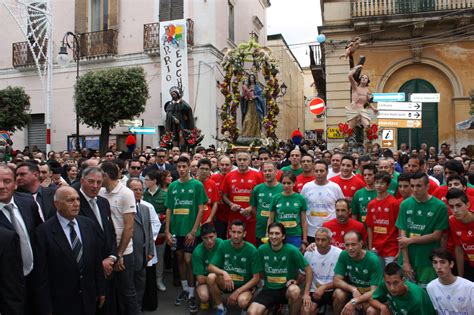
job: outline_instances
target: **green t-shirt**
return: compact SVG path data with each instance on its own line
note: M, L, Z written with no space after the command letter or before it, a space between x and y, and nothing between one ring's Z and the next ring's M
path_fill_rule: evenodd
M334 269L335 274L342 276L347 277L348 283L357 287L360 293L370 292L371 286L378 286L383 280L383 275L379 259L375 253L366 250L364 258L359 261L352 260L346 250L341 252L341 253Z
M203 205L207 203L208 199L202 183L195 179L191 179L184 183L179 180L172 182L168 188L167 197L164 205L171 210L171 215L170 232L177 236L186 236L192 229L196 221L199 209L199 205Z
M233 280L235 288L237 288L245 284L251 279L253 275L259 273L257 258L257 249L250 243L246 242L242 248L236 250L232 245L232 240L224 240L221 244L209 263L227 272Z
M384 282L380 284L373 294L372 298L381 302L382 303L388 302L388 305L393 315L434 315L436 312L428 295L426 290L411 282L404 281L408 288L407 294L400 296L394 296L390 294Z
M416 237L432 233L437 230L445 230L449 228L448 219L448 213L447 208L444 202L432 196L427 202L421 203L417 202L413 196L408 198L401 203L398 217L396 223L396 227L406 231L407 237ZM430 256L432 249L440 247L440 241L430 243L409 245L408 250L410 263L412 267L418 267L431 266ZM399 263L403 264L403 257L399 254Z
M307 205L306 201L303 196L297 193L293 193L291 196L286 196L281 193L273 197L271 205L271 211L275 213L275 222L281 222L285 226L286 230L286 235L291 236L302 236L301 221L301 212L307 212Z
M390 185L388 189L388 193L395 197L397 195L398 189L398 181L394 179L392 179Z
M164 214L166 213L166 209L165 202L167 194L167 191L164 190L158 187L158 191L153 195L147 190L144 191L143 195L143 199L153 205L157 214ZM165 231L165 224L162 224L159 233L164 233Z
M270 244L264 244L258 248L258 271L264 273L264 288L266 289L275 290L283 288L289 280L296 280L298 275L298 271L303 269L308 265L307 261L298 249L294 246L285 243L279 251L273 251Z
M256 207L256 237L259 238L265 237L268 220L270 213L271 201L273 197L283 191L283 187L280 182L276 186L270 187L263 183L258 185L253 189L250 200L250 205Z
M474 185L473 185L469 183L467 183L467 186L471 188L474 188Z
M286 167L281 168L281 170L283 173L289 171L290 171L296 176L300 175L303 171L301 166L296 170L295 170L290 166L292 165L287 165L289 166L284 166Z
M208 276L208 266L212 258L223 241L222 239L216 238L215 244L211 251L207 250L203 242L198 245L194 250L192 254L192 269L194 275L201 275Z
M357 215L360 222L365 223L367 212L368 203L375 198L376 198L377 194L376 190L369 190L365 187L358 190L354 195L352 199L351 210L352 214Z

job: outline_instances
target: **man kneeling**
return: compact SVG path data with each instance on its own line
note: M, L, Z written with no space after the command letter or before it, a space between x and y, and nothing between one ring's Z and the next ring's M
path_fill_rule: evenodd
M212 258L208 267L209 274L207 277L207 284L214 302L217 307L217 315L225 315L227 311L222 302L221 291L231 293L227 300L228 305L238 305L242 310L246 310L251 301L253 291L260 279L259 272L257 265L257 250L254 245L244 240L246 234L244 223L238 219L231 222L230 235L231 239L223 241Z
M259 247L258 252L258 259L259 271L263 272L265 283L263 289L256 297L248 310L249 315L263 314L267 311L280 304L288 304L291 315L297 314L301 305L301 292L296 280L299 270L305 270L305 287L303 297L303 306L309 310L311 303L310 290L313 277L311 267L298 249L294 246L283 243L286 236L285 226L278 222L272 222L268 228L269 243L265 244Z

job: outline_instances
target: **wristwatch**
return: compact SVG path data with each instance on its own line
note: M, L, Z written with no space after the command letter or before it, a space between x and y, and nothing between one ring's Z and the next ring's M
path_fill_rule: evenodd
M355 299L351 299L350 302L351 304L355 306L356 304L356 300Z

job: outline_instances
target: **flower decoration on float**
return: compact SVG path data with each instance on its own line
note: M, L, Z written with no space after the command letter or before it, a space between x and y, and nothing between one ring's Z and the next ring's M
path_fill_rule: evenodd
M263 76L265 83L264 94L266 101L266 111L262 123L266 138L272 138L271 144L278 143L275 131L278 123L277 117L279 113L279 109L276 99L280 91L280 85L276 77L279 72L276 61L271 55L271 50L259 44L253 38L248 41L240 44L234 49L225 49L223 59L221 65L224 71L224 78L222 82L218 81L217 86L220 91L224 96L225 100L220 110L220 117L222 122L220 131L223 135L227 132L230 139L235 143L240 134L237 124L237 110L240 104L241 97L240 88L241 84L245 80L249 73L253 73L258 77L259 73ZM246 69L246 65L249 65L249 69Z
M339 130L339 132L344 135L348 137L352 136L353 132L353 129L349 127L350 126L346 123L340 123L338 124Z
M160 147L170 149L173 147L173 136L174 138L173 132L169 131L165 132L160 138Z

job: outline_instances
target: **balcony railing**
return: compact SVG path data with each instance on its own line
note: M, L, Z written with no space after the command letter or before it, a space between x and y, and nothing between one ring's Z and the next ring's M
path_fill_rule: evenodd
M320 45L311 45L309 46L310 52L310 62L311 66L321 66L323 63L323 56Z
M159 31L160 27L158 22L152 23L144 24L144 33L143 48L145 52L152 52L159 51L160 44ZM188 46L194 46L194 23L192 19L186 19L187 33L187 42Z
M34 66L35 62L32 54L28 46L27 40L22 42L17 42L12 44L12 61L13 67ZM46 55L47 43L46 41L42 49L44 50L44 55ZM40 60L41 63L44 63L45 59L43 56ZM40 49L38 46L34 49Z
M89 59L117 55L117 49L118 41L117 43L118 32L115 30L107 30L103 31L99 31L93 32L83 33L79 35L80 57L83 58Z
M456 10L470 8L474 7L474 0L352 0L352 17L381 16L385 15L406 14L429 12L448 10Z

